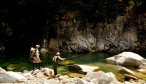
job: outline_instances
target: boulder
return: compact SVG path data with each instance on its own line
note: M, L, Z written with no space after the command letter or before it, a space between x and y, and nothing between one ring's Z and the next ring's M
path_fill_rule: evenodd
M122 67L119 71L121 72L119 73L125 74L129 74L135 76L136 78L140 78L141 79L146 80L146 74L141 73L139 72L133 71L124 67Z
M141 56L135 53L131 52L123 52L119 54L108 58L106 58L106 60L108 63L121 65L132 66L137 66L138 67L142 64L146 62L144 58Z
M132 75L126 74L124 74L124 79L127 81L132 80L130 79L134 80L138 80L138 78Z
M3 73L1 73L0 71L0 83L16 83L17 82L15 78L11 77L6 73L1 72Z
M80 78L76 78L74 79L76 83L77 84L93 84L95 83L89 82L88 82Z
M54 70L49 68L43 68L42 67L41 72L45 73L43 74L50 78L52 78L54 75Z
M59 84L59 80L55 79L50 79L45 81L41 84Z
M9 76L15 78L18 82L22 82L26 81L26 78L22 75L16 72L8 71L10 72L6 72Z
M15 83L22 82L26 81L26 78L22 75L16 72L12 72L10 71L8 72L1 68L0 69L0 83Z
M69 66L69 70L75 70L77 72L85 74L88 72L92 72L99 69L99 67L92 66L79 64L76 64Z
M88 72L86 76L86 80L87 79L91 82L93 82L97 84L122 84L118 81L117 80L114 74L111 72L106 73L102 71L97 71L99 72Z
M60 80L67 79L71 78L67 75L63 75L58 77L59 79Z
M142 69L146 69L146 63L144 63L140 65L139 68Z
M29 80L34 78L34 75L31 74L31 72L26 72L28 73L23 73L23 76L27 79Z
M35 74L35 77L40 78L44 78L45 80L46 77L43 72L39 72Z
M131 70L124 67L120 67L122 68L118 70L122 73L130 74L134 74L135 73Z
M142 73L146 74L146 69L139 69L136 71L138 71Z

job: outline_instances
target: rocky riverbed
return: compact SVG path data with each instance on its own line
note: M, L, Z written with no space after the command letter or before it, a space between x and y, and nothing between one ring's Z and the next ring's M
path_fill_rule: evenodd
M105 72L106 71L102 71L101 66L97 67L98 66L94 66L82 64L74 64L68 67L73 70L76 70L76 73L68 74L63 74L61 73L55 76L54 75L54 71L50 68L47 67L40 70L37 69L33 71L25 70L21 72L8 71L4 70L6 69L0 68L0 83L3 84L3 83L6 84L145 84L146 82L146 74L144 73L146 69L145 70L146 65L144 60L146 59L135 53L129 52L124 52L109 58L107 58L107 62L109 63L113 63L117 65L119 65L118 70L122 75L124 80L123 81L119 80L118 75L112 72L113 71L108 71L109 69L113 67L104 67L108 70ZM132 67L135 66L137 67L134 71L129 68L126 68L125 65L126 64L132 61L129 60L134 60L132 65L127 64ZM82 75L79 75L80 74Z
M115 76L112 72L108 72L106 73L102 71L90 72L88 72L85 76L81 78L75 77L74 78L67 75L63 75L59 74L55 76L54 75L53 70L48 68L43 68L40 70L30 71L26 71L26 70L23 72L15 72L5 71L4 69L0 68L0 83L3 84L3 83L8 84L142 84L146 83L144 80L138 79L133 79L132 76L130 81L126 81L122 82L118 81Z

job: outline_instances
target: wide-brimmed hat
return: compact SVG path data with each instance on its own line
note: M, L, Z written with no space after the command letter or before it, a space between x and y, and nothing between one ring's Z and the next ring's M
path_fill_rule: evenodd
M37 48L41 47L39 46L41 45L36 45Z
M32 47L31 46L30 51L34 51L36 49Z
M59 51L58 53L57 51L56 55L60 55Z

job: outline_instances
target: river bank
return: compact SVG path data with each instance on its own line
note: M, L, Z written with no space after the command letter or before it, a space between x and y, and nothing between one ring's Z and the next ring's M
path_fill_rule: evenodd
M103 71L101 73L108 73L110 72L115 75L116 81L118 81L122 83L126 81L123 73L120 73L119 70L121 67L122 66L110 64L106 63L105 58L112 56L111 54L103 53L93 53L79 54L63 53L62 52L62 57L68 58L67 60L63 61L62 61L59 63L58 72L60 75L54 78L48 79L49 78L45 78L46 81L52 80L51 81L57 80L57 81L59 80L60 82L59 76L68 76L69 79L66 79L70 81L71 80L75 80L73 78L82 78L87 76L87 74L83 74L70 71L68 67L69 66L75 64L79 64L93 66L99 67L99 69L95 72L99 73L98 72L100 73L99 71ZM0 67L4 68L6 71L21 72L28 71L26 72L32 73L32 64L29 60L28 58L22 58L18 59L18 58L16 59L1 59L1 63ZM51 54L46 56L47 59L44 58L44 63L47 63L43 65L42 64L42 68L46 68L45 67L50 69L52 68L51 61L51 59L50 61L52 55ZM31 81L33 80L36 81L41 81L41 83L43 84L42 81L44 81L44 79L38 80L37 79L36 75ZM135 80L137 81L133 81L136 82L141 81L141 80ZM132 66L130 69L134 70L134 69ZM30 80L26 81L29 82L30 82ZM83 79L79 79L80 81L81 80ZM76 80L78 80L78 79L75 79ZM142 80L142 82L143 81L145 80ZM141 84L140 82L139 84ZM47 57L48 56L50 57Z

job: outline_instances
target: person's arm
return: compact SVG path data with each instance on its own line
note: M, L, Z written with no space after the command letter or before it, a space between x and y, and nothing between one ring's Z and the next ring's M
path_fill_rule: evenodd
M65 58L61 58L59 55L58 58L60 60L65 60Z

